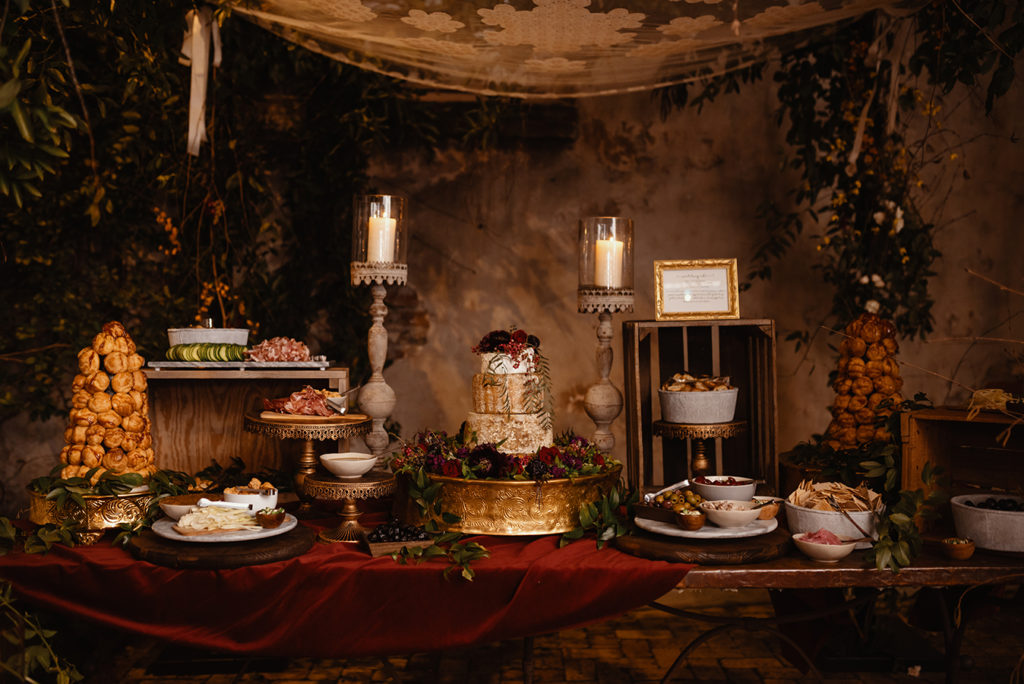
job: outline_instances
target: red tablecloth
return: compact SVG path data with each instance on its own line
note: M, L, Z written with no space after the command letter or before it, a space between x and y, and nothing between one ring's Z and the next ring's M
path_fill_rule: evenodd
M691 566L637 558L610 548L597 550L593 539L584 539L559 550L557 536L520 538L476 537L490 552L492 557L472 563L477 577L472 583L455 576L445 580L441 560L402 566L389 557L374 558L350 544L317 544L308 553L289 560L231 570L176 570L133 559L130 554L103 541L91 547L55 547L47 556L16 552L0 558L0 574L31 602L103 624L176 642L225 652L312 657L350 657L421 652L551 632L604 619L650 602L675 587Z

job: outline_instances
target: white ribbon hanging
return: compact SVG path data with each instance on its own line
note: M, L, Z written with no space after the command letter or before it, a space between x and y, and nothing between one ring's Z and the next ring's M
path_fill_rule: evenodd
M221 62L221 50L219 30L211 9L206 7L196 10L191 10L186 15L187 28L182 45L180 63L191 66L189 113L188 118L187 152L195 157L199 155L201 143L207 140L205 121L205 103L209 70L211 41L213 50L213 67L219 67Z

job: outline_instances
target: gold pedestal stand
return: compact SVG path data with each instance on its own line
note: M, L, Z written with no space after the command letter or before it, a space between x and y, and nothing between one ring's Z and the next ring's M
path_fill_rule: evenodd
M307 475L304 480L302 496L307 499L325 503L342 501L342 507L339 513L342 521L337 528L321 531L318 537L323 541L332 543L339 542L359 542L366 530L359 524L358 519L362 514L357 505L357 500L362 499L379 498L390 495L395 491L396 479L393 473L375 469L356 479L341 479L328 474L318 472Z
M747 429L747 421L733 421L725 423L703 424L690 424L672 423L658 420L653 423L653 435L676 439L694 439L694 448L691 458L691 473L693 477L709 474L712 468L706 454L706 440L720 438L730 438L740 434Z
M54 524L59 525L68 519L78 525L74 533L77 543L84 545L90 545L96 543L106 531L114 529L125 523L136 523L144 519L150 505L156 496L147 489L143 492L116 495L100 495L84 494L85 509L70 501L66 502L63 507L58 507L56 501L47 499L45 495L29 490L30 499L29 520L36 525Z
M253 414L246 414L244 420L244 427L246 431L281 439L304 439L302 451L296 462L296 472L294 477L295 489L301 500L297 513L304 514L311 511L312 505L304 493L303 484L306 478L316 472L318 459L313 442L346 439L368 433L372 424L368 416L341 416L331 419L322 419L319 423L316 416L310 416L308 421L297 422L294 416L284 417L280 421L265 419Z

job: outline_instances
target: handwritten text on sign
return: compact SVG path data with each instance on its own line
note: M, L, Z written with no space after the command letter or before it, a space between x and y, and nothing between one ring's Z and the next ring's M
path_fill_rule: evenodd
M668 270L663 271L663 293L664 311L671 313L723 312L729 310L728 270L723 268Z

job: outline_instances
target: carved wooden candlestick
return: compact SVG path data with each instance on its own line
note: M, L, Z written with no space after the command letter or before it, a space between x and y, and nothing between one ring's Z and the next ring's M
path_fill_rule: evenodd
M591 290L579 290L578 295L578 310L582 313L598 312L596 361L599 375L599 381L587 389L584 401L584 409L595 424L593 442L605 453L611 452L615 444L614 436L611 429L611 425L621 412L623 407L623 396L620 390L611 383L610 376L613 360L613 352L611 344L613 338L612 319L612 312L633 312L633 291L622 291L614 292Z
M385 420L391 415L396 403L395 391L386 383L382 372L387 356L387 332L383 324L387 311L384 301L386 294L385 284L404 285L407 281L408 267L406 261L407 244L405 199L399 195L374 194L356 196L353 215L351 279L353 285L371 284L372 301L369 310L372 322L368 335L368 356L371 368L371 377L359 391L357 400L361 411L371 417L371 429L364 442L377 458L386 453L390 440L384 426Z
M602 452L609 453L614 447L615 441L610 425L622 411L623 395L609 379L613 360L612 340L613 334L611 321L613 312L632 312L634 303L633 276L633 221L629 217L597 216L581 219L579 223L578 246L579 269L578 278L578 312L583 313L598 313L596 360L600 379L586 391L584 408L596 425L593 441Z
M373 454L378 457L386 453L390 440L383 424L393 411L396 404L396 394L382 376L387 354L388 336L383 323L387 313L384 301L386 295L385 280L390 283L402 284L406 282L407 267L403 264L390 264L387 270L376 264L358 264L352 263L352 283L373 282L371 289L372 302L369 308L372 324L368 333L368 356L371 368L371 376L359 391L357 400L360 410L371 418L371 428L364 441Z

